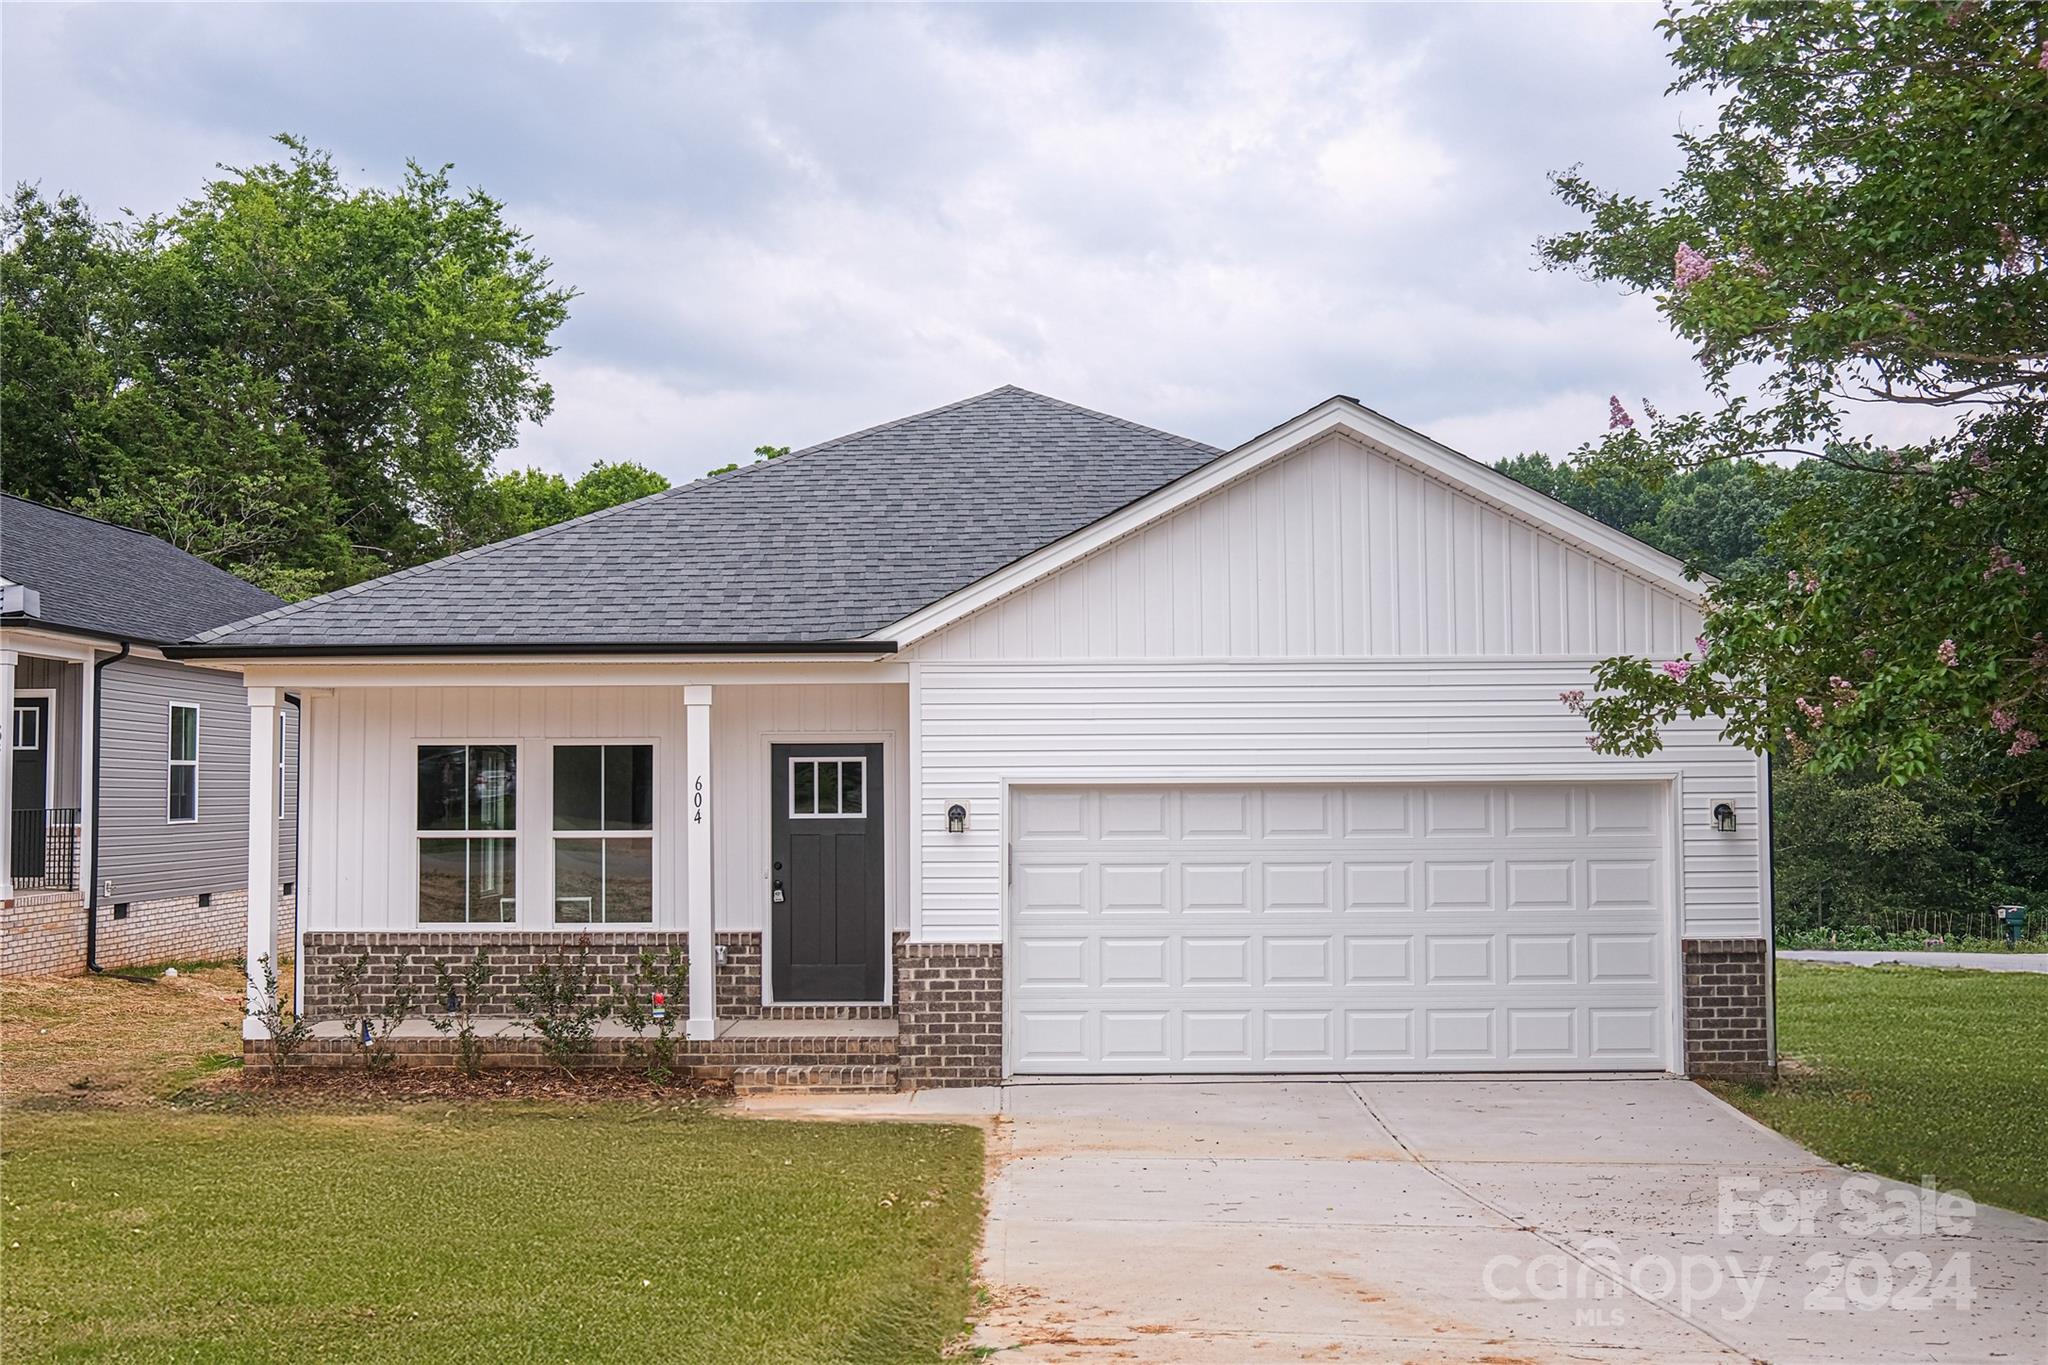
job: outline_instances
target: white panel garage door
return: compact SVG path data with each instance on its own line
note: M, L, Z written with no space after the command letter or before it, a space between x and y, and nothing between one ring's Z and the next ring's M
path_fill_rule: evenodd
M1011 1071L1021 1073L1251 1072L1662 1069L1667 1061L1669 960L1660 790L1647 785L1020 789L1014 795L1006 1026Z

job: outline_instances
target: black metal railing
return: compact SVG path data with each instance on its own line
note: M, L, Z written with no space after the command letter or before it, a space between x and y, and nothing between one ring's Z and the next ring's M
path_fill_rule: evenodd
M75 890L80 810L50 808L14 810L11 825L11 881L17 889Z

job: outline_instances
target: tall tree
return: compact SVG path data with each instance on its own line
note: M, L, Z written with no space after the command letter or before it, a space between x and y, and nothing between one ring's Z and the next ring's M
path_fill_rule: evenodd
M1795 454L1835 466L1838 477L1815 479L1770 533L1778 568L1740 567L1712 589L1699 647L1678 660L1608 659L1596 673L1601 692L1584 707L1598 749L1643 754L1658 747L1658 726L1679 716L1717 716L1734 740L1839 772L1868 761L1900 782L1951 767L2001 790L2041 792L2048 782L2048 594L2048 268L2048 9L2016 3L1744 3L1675 5L1662 23L1677 71L1673 90L1707 90L1721 100L1713 128L1680 136L1684 169L1656 200L1604 191L1576 171L1554 178L1560 197L1586 214L1588 226L1539 244L1547 263L1652 296L1675 332L1692 342L1715 403L1698 412L1634 414L1616 398L1607 437L1577 453L1577 462L1657 473ZM1855 438L1844 414L1889 407L1950 416L1942 436L1905 445Z
M181 539L253 578L330 587L477 543L489 522L492 461L515 442L519 424L547 416L553 394L538 372L574 293L552 282L549 264L483 191L454 192L448 170L409 165L397 189L345 185L326 154L286 136L281 160L225 171L175 211L128 225L97 223L78 201L18 188L8 211L0 277L0 367L8 378L0 420L8 488L179 534Z

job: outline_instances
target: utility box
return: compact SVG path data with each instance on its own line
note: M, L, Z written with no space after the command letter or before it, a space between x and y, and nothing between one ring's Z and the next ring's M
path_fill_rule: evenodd
M1995 914L2003 929L2006 943L2009 948L2016 947L2024 936L2027 908L2022 905L2005 905L1996 908Z

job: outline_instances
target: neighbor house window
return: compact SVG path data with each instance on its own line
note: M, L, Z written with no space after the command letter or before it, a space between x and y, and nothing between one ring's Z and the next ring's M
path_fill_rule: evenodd
M790 815L799 818L835 818L864 815L865 759L851 758L791 759Z
M554 750L553 818L555 922L564 924L651 923L653 916L653 746L613 743L609 745L559 745Z
M12 749L22 751L35 751L41 749L41 710L37 706L16 706L13 712Z
M189 822L197 820L197 775L199 710L196 705L170 704L168 715L168 785L167 818L170 822Z
M418 746L417 825L419 848L419 920L423 923L512 923L516 918L516 749L512 744L454 745Z

